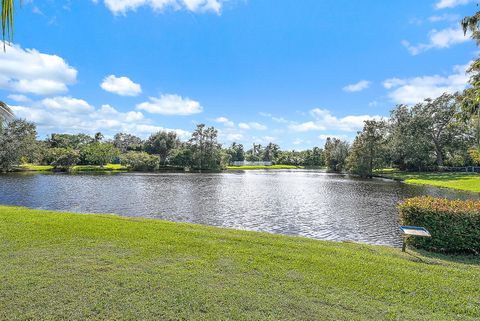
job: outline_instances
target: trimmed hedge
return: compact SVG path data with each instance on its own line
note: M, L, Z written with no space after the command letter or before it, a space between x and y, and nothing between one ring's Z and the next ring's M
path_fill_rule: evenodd
M480 201L472 201L452 200L430 197L417 197L408 199L398 205L400 213L402 225L409 225L425 227L431 234L432 238L418 237L409 237L407 242L415 247L437 252L454 253L480 253Z

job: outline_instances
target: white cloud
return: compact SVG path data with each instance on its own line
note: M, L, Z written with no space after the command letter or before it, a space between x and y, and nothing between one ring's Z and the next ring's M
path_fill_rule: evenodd
M16 102L22 102L20 103L30 102L31 100L27 96L19 94L11 94L7 96L7 98Z
M117 15L120 14L125 14L129 11L134 11L140 7L149 7L155 11L161 11L168 8L175 10L185 10L198 13L210 11L219 14L224 0L104 0L105 6L113 13Z
M429 17L428 20L431 22L435 22L448 21L450 22L459 21L460 19L459 15L455 14L444 14L440 15L434 15Z
M417 55L428 50L433 49L441 49L448 48L456 44L459 44L470 40L469 34L465 35L461 28L445 28L447 29L438 30L434 29L429 32L429 42L425 44L421 43L417 45L412 45L409 41L404 40L400 43L407 49L411 55Z
M370 87L371 82L366 80L362 80L358 82L353 84L350 84L344 87L343 90L347 92L359 92L366 89Z
M52 98L47 98L42 100L41 104L45 107L49 109L54 112L79 113L91 113L95 109L85 101L83 100L70 97L54 97Z
M232 127L234 126L234 122L230 121L228 118L221 116L223 117L218 117L214 119L215 122L224 124L225 126Z
M0 89L4 89L10 91L24 93L30 93L40 95L46 95L62 93L69 91L67 86L76 83L77 71L66 63L62 57L41 53L34 49L23 49L17 45L7 47L6 52L0 53Z
M391 90L388 95L395 103L408 104L414 104L420 102L429 97L434 98L446 92L451 93L463 90L467 85L470 76L465 72L469 65L470 64L454 66L452 74L445 76L435 75L401 79L397 78L386 79L383 84L385 88Z
M435 5L436 9L454 8L454 7L467 4L471 2L473 2L473 0L439 0Z
M114 93L123 96L138 96L142 91L140 84L135 83L127 77L123 76L121 77L117 77L114 75L110 75L104 78L101 84L101 88L108 92Z
M274 121L278 123L288 123L290 122L286 119L282 117L278 117L274 116L270 113L263 112L259 112L259 115L270 118Z
M166 94L159 97L160 98L150 97L148 102L144 102L137 105L137 109L144 110L150 113L156 114L167 115L179 115L183 116L196 114L202 112L203 108L198 101L195 101L188 98L184 98L178 95L172 94Z
M247 130L251 129L258 130L266 130L267 128L268 127L264 125L257 122L253 122L245 123L243 122L238 124L239 128Z
M314 119L315 120L299 123L289 125L289 129L298 132L333 130L353 132L363 129L364 120L381 119L382 117L377 115L373 116L367 115L350 115L340 118L333 115L330 111L325 109L315 108L309 112Z
M35 122L40 132L46 134L55 132L68 133L81 133L93 134L100 131L108 136L112 136L118 132L128 132L142 137L146 137L152 133L162 130L173 130L183 139L189 138L190 132L180 129L171 129L156 125L151 119L147 119L140 111L132 111L122 112L110 105L103 105L99 108L95 108L84 100L70 97L54 97L22 105L12 106L12 109L17 116Z
M230 142L234 142L243 140L244 138L243 134L239 133L227 133L225 137L226 141Z

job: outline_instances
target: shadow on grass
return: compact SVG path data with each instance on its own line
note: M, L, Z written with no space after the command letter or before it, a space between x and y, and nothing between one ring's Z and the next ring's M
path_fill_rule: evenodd
M451 263L470 265L476 265L480 267L480 255L468 254L459 254L459 255L431 252L419 249L409 249L406 253L415 261L433 265L442 265L442 261L453 262Z
M421 172L417 173L413 172L396 172L394 173L382 173L381 176L389 178L393 178L403 180L421 180L444 181L452 181L466 179L473 179L480 178L480 175L476 173L447 172L427 173Z

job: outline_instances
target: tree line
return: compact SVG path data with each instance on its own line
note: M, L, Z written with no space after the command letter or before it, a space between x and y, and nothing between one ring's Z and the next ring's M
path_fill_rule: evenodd
M109 163L123 164L133 170L144 171L152 171L164 168L189 168L193 170L209 170L216 171L225 169L227 165L234 161L269 161L275 164L281 164L302 166L325 166L323 150L317 147L304 151L282 151L277 144L271 143L265 146L256 143L249 149L245 149L242 144L234 143L225 149L218 141L218 129L201 124L197 125L189 140L182 142L175 131L159 131L144 140L137 136L127 133L118 133L111 139L105 139L101 132L92 136L85 134L70 134L54 133L44 140L38 140L35 124L21 119L14 119L0 124L0 170L5 171L13 170L18 165L24 163L31 163L41 165L51 165L57 168L66 168L77 165L94 165L103 166Z
M32 163L64 168L76 165L96 165L103 166L108 163L122 164L134 170L151 171L161 168L189 168L193 170L221 170L234 161L267 161L277 164L318 167L327 167L330 171L347 172L370 178L376 169L387 167L395 167L401 170L417 171L436 169L440 169L444 166L467 166L480 164L480 153L479 149L480 131L478 124L478 115L465 108L464 104L471 89L469 88L464 93L444 94L434 99L428 99L413 106L399 105L392 110L389 117L385 119L365 121L363 130L358 133L352 144L346 141L333 137L327 138L323 148L317 147L301 151L282 150L279 145L272 143L266 145L254 144L248 149L236 142L225 148L218 141L218 130L199 123L188 140L182 142L175 131L159 131L144 140L134 135L126 133L118 133L111 139L105 139L100 132L92 136L85 134L51 134L46 140L38 140L35 125L24 120L0 121L0 170L5 171L11 170L20 163Z

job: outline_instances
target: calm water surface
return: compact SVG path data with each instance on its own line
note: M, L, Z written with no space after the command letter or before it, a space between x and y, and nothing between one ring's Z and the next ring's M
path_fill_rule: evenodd
M453 198L478 198L478 195L431 187L414 186L383 179L361 180L342 175L306 170L270 170L212 174L196 174L182 173L160 174L128 173L105 175L79 174L27 174L23 173L0 175L0 204L19 205L35 208L88 213L115 213L120 215L156 218L180 222L189 222L242 229L303 236L324 240L351 241L398 246L401 242L398 227L398 213L395 207L396 203L404 198L420 195L430 195Z

